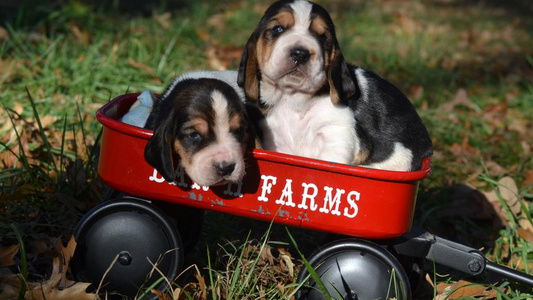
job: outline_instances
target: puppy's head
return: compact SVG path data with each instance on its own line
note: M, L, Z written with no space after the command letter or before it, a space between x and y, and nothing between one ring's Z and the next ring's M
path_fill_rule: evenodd
M248 138L245 114L242 101L234 89L224 82L214 79L200 78L202 79L186 79L174 85L157 100L152 113L154 132L145 149L145 159L150 164L169 182L174 181L178 164L182 166L191 179L197 183L204 186L218 185L228 182L240 182L246 169L243 156Z
M303 93L312 95L328 89L332 100L336 104L356 93L356 87L347 65L339 48L332 19L325 9L318 5L304 0L284 0L273 3L266 11L255 30L250 37L245 47L239 69L238 83L245 91L248 100L258 100L260 96L260 84L268 84L273 85L287 93ZM260 99L268 101L273 99ZM276 103L265 103L271 105Z

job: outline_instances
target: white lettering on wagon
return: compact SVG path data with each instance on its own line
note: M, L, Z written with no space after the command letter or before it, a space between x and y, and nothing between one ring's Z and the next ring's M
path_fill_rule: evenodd
M293 200L293 179L286 179L285 184L279 196L275 201L276 204L292 207L296 207L303 210L317 211L321 213L350 218L355 218L359 212L359 208L357 202L361 199L361 194L357 191L352 190L347 193L344 189L327 186L322 186L322 205L320 208L318 203L320 200L318 197L320 190L316 184L303 182L301 184L303 191L300 199L300 203L296 204ZM272 193L272 189L277 183L277 177L269 175L261 175L261 194L257 197L257 201L266 202L270 201L269 197Z
M183 169L179 168L177 173L176 180L172 182L168 182L168 184L175 185L182 187L188 187L188 185L185 181L185 173ZM160 175L156 169L154 168L152 175L148 177L149 180L157 183L161 183L165 182L165 181L164 177ZM193 182L192 186L191 184L191 189L207 191L209 190L209 187L203 186L198 185L197 183Z
M318 193L318 189L316 185L312 183L302 183L302 186L304 189L302 196L302 199L300 204L298 204L298 208L304 209L306 210L309 208L306 203L309 198L310 204L309 202L310 208L313 212L314 211L316 210L318 206L315 202L315 197L316 197ZM312 188L313 192L312 194L308 193L310 188Z
M278 178L275 176L263 174L259 185L259 196L257 196L257 201L262 202L269 202L271 197L277 199L273 202L279 205L301 209L306 216L308 211L317 211L324 214L330 214L336 216L343 216L347 218L355 218L359 212L359 208L358 203L361 198L361 193L355 190L347 191L343 189L324 185L320 188L314 183L303 182L293 183L294 179L285 179L283 188L276 198L273 194L273 187L278 184ZM229 183L224 191L224 195L243 197L242 190L243 182L236 184ZM180 169L175 182L169 183L183 187L187 187L184 170ZM162 183L166 180L154 169L152 174L148 179L157 183ZM293 184L299 184L303 189L298 204L298 197L294 198ZM193 182L190 189L200 191L209 191L209 187L201 186ZM195 194L191 192L191 199L201 201L202 196L200 193L197 200ZM290 214L287 210L283 214Z
M261 179L263 183L261 187L261 195L256 199L264 202L268 202L269 199L265 196L271 193L271 189L274 184L275 186L277 179L277 177L265 175L261 175Z
M292 207L296 206L292 200L292 193L293 195L292 188L292 180L290 179L286 179L286 183L281 195L280 198L275 201L276 204L280 204Z
M187 187L187 185L185 182L185 176L184 171L180 168L178 171L177 178L178 180L173 182L169 182L169 184L177 185L178 186L183 187ZM160 176L156 169L154 167L153 173L149 178L150 181L154 181L158 183L162 183L166 181L165 180L163 176Z
M226 190L224 192L225 195L227 195L239 197L243 197L242 190L242 186L243 184L241 180L240 182L236 184L232 183L228 183L227 186ZM234 192L233 189L234 184L236 186L236 190Z

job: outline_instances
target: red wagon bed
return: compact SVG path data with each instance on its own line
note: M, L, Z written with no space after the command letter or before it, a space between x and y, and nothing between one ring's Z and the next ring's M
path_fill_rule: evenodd
M400 236L410 230L416 199L418 182L429 175L431 168L429 158L424 161L421 170L412 172L396 172L348 166L256 149L246 156L247 170L242 184L232 184L215 187L203 187L191 182L183 172L173 184L168 183L144 159L144 147L152 135L152 131L128 125L118 121L136 99L139 94L127 94L116 98L97 111L97 120L104 125L98 172L104 183L117 190L146 199L160 200L190 206L300 227L350 235L365 238L387 238Z

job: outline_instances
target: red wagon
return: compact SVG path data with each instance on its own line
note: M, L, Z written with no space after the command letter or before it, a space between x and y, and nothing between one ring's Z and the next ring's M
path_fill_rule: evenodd
M500 266L492 268L479 252L425 233L410 233L419 181L427 177L431 172L430 158L424 160L421 170L410 172L397 172L348 166L261 150L253 150L247 157L246 175L242 183L213 187L200 186L191 181L182 170L175 183L168 183L144 159L144 147L152 135L151 131L121 123L118 119L128 111L139 94L127 94L117 98L102 107L96 114L98 121L104 126L98 168L98 172L103 182L122 195L96 207L83 218L76 231L79 246L74 261L75 274L81 280L99 282L105 273L108 290L117 290L125 294L134 294L140 285L146 282L146 275L153 267L146 258L154 262L159 260L159 267L169 279L175 276L181 267L183 259L183 244L193 243L201 221L198 211L211 210L298 227L341 234L357 238L340 240L324 247L309 259L333 294L342 294L345 299L410 298L409 271L397 258L398 254L430 259L475 275L489 269L502 270ZM305 268L298 278L307 285L299 294L300 298L321 299L324 294L311 286L316 284ZM170 213L171 221L166 213L151 203L160 202L176 205L178 217ZM533 279L517 271L517 279L533 286ZM395 276L399 285L395 287L390 285L391 276ZM390 241L384 246L367 240ZM509 278L513 270L504 269L503 274ZM347 278L358 278L352 282L345 283ZM447 257L439 260L439 254Z

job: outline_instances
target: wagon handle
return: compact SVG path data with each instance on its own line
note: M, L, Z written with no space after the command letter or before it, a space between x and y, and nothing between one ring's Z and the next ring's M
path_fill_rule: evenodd
M397 253L408 256L423 257L436 263L462 272L469 275L476 276L486 272L499 276L526 286L533 287L533 276L518 271L505 266L497 264L486 259L480 251L455 242L450 241L432 234L424 230L416 229L404 235L393 247Z

